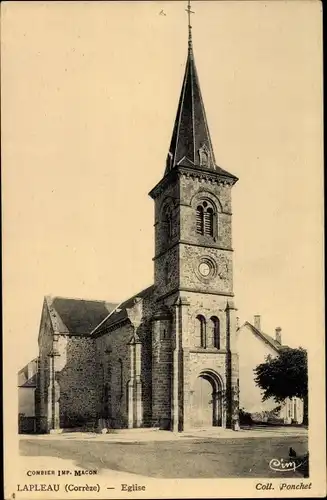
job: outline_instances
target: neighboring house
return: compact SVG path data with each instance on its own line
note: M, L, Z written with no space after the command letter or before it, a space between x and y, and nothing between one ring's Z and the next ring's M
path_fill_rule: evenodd
M238 429L238 361L236 349L236 309L234 303L233 279L232 216L232 189L238 178L216 164L197 73L191 39L189 39L187 58L182 89L163 176L149 194L154 202L155 213L154 222L155 243L154 284L117 306L101 302L45 297L39 335L40 369L38 392L39 431L58 431L63 427L83 426L89 424L114 427L138 427L151 426L180 431L195 427L218 426ZM125 262L117 262L118 267Z
M267 421L268 418L282 419L284 423L296 423L301 424L303 420L303 401L298 398L287 399L283 404L278 404L271 398L263 403L262 399L262 390L256 385L254 380L255 376L253 371L257 365L263 363L268 355L274 357L278 356L279 351L283 348L281 336L281 328L276 328L275 333L275 339L261 330L261 319L258 314L254 318L254 325L246 321L237 331L237 346L239 357L239 370L240 408L251 414L254 420ZM280 408L273 418L273 409Z
M23 368L18 373L18 403L19 425L20 432L31 432L35 430L35 394L37 383L38 359L36 358L31 361Z

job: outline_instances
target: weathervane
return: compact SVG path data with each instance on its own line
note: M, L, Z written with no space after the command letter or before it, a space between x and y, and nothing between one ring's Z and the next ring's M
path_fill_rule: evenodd
M194 14L195 12L191 10L191 1L189 0L188 1L187 9L185 9L188 14L188 31L189 35L188 40L189 49L191 50L192 46L192 33L191 18L191 14Z

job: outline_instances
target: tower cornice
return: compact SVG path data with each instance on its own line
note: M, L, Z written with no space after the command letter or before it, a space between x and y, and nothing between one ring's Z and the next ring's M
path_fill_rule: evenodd
M201 168L196 166L178 165L162 178L153 189L149 192L149 196L154 199L158 197L166 188L173 181L182 176L194 179L206 180L206 181L217 184L233 186L238 181L237 177L225 171L219 167L216 167L216 170Z

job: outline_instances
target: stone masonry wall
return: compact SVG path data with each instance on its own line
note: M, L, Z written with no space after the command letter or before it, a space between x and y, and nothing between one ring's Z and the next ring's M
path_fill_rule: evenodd
M232 294L233 288L232 218L231 213L231 187L217 182L180 175L178 180L175 184L168 186L155 203L156 209L155 232L156 249L155 266L155 273L156 295L159 297L175 290L179 287L183 290L191 290L204 292ZM216 211L215 224L215 232L213 236L197 234L196 229L196 208L199 202L205 200L209 201ZM162 209L169 200L174 207L174 232L171 240L167 239ZM205 260L212 262L213 268L213 274L212 279L205 279L199 272L199 264ZM178 203L172 198L177 195L181 197Z
M178 183L173 183L168 186L157 198L155 201L155 254L156 256L167 248L168 244L178 241L180 232L180 228L179 207L176 201L179 195L179 188ZM167 205L171 208L173 219L173 234L170 242L167 241L167 234L164 214L164 210Z
M226 331L227 327L226 320L226 313L225 311L228 298L220 295L195 293L188 293L184 295L187 299L190 305L187 309L188 319L188 326L187 331L183 331L183 347L194 349L198 347L198 340L196 332L198 323L197 316L200 315L204 317L206 321L207 333L209 336L210 324L210 317L215 316L219 319L220 325L220 350L225 351L226 349Z
M231 186L209 175L190 172L179 172L176 176L155 201L156 212L155 223L156 250L155 257L155 274L156 296L162 304L169 307L174 311L177 289L180 296L178 320L179 343L181 340L181 348L173 358L168 348L159 343L161 323L154 324L152 332L153 360L152 387L154 416L167 413L172 390L167 385L171 377L172 358L178 367L179 404L178 419L183 421L184 431L191 422L192 402L192 392L197 379L203 370L211 373L215 381L215 398L220 397L223 414L222 420L224 425L230 420L235 407L226 397L237 396L238 376L238 356L228 348L234 345L235 330L233 309L233 324L229 321L230 312L226 312L227 303L233 298L233 261L232 236ZM203 200L214 208L214 226L212 235L196 233L196 208ZM174 201L175 230L169 242L166 234L162 208L170 196ZM200 347L198 314L205 318L207 339L209 339L205 348ZM220 345L218 350L213 343L213 315L219 319L220 331ZM206 263L210 268L206 277L201 274L200 263ZM165 395L160 403L155 387L164 387ZM160 366L154 362L162 356L163 362ZM232 337L228 343L228 331ZM177 387L175 376L173 387ZM176 404L176 391L173 399Z
M183 175L180 178L180 207L181 213L180 217L183 222L181 225L180 237L182 241L187 241L194 244L204 244L212 247L216 246L228 249L232 249L231 220L231 187L202 179L190 178ZM196 223L195 212L198 202L204 199L210 201L217 213L218 234L214 239L209 236L200 235L196 233Z
M179 285L179 264L180 260L179 253L179 246L175 246L166 252L156 259L155 264L155 271L156 295L161 296L166 294L177 288Z
M182 331L182 351L180 368L183 374L182 380L183 388L183 410L184 430L190 427L192 420L192 393L197 379L203 370L210 370L217 374L222 384L222 398L226 395L228 358L227 353L227 317L226 310L227 302L230 298L222 295L195 293L183 293L183 298L189 305L184 307L186 312L183 316ZM207 327L207 336L210 337L210 317L215 316L220 320L220 349L217 349L208 343L208 347L204 349L199 346L197 332L197 315L201 315L205 318ZM236 391L238 375L237 356L232 355L232 382ZM223 422L226 423L227 419L227 412L230 411L226 400L222 399L223 412ZM176 297L169 296L163 302L168 306L172 307ZM231 334L236 336L236 331Z
M97 392L96 370L95 357L95 345L94 340L88 337L60 335L58 342L58 347L60 355L56 359L56 379L59 385L60 389L59 409L60 415L60 427L65 428L77 427L85 425L96 426Z
M107 333L96 339L97 357L98 361L97 366L97 370L98 392L100 396L98 410L108 422L109 426L115 428L127 427L128 423L128 409L127 384L131 377L130 364L130 350L129 343L134 332L130 323ZM103 414L103 409L107 410L107 415Z
M183 346L184 348L184 429L190 425L192 418L192 393L197 378L203 370L211 370L217 374L221 380L223 392L226 388L226 333L227 329L226 314L225 310L227 302L227 298L222 296L196 293L189 293L187 298L190 305L188 308L188 333L184 332ZM220 348L219 350L208 344L208 348L204 349L198 347L197 328L197 315L201 315L205 318L207 339L211 336L210 327L210 318L214 316L218 317L220 324ZM223 402L223 411L226 411L225 402Z
M183 245L180 245L180 285L182 289L197 291L196 290L214 293L221 293L232 294L233 286L233 267L232 252L211 248L205 248L197 246ZM202 261L207 259L211 260L215 267L213 279L207 279L200 274L199 270L199 266Z
M162 318L163 319L156 319L152 324L152 425L166 429L170 429L171 423L171 396L172 356L172 341L171 337L172 333L171 328L172 324L171 320Z
M151 322L146 320L137 328L137 334L141 341L141 372L142 394L143 418L143 425L149 427L152 423L152 344L151 340L152 336L151 327Z

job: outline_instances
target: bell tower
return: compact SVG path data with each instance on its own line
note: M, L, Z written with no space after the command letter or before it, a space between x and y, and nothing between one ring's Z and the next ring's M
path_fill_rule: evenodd
M164 175L150 193L155 203L155 248L154 265L156 306L158 311L165 310L164 318L171 317L170 344L165 338L163 364L153 362L154 399L159 402L154 411L157 421L161 411L173 430L184 430L188 428L211 425L237 428L238 416L238 358L235 350L236 324L233 287L233 267L231 191L238 178L216 164L197 73L194 56L190 18L191 8L188 2L188 48L185 72ZM160 347L160 338L154 338L160 330L160 313L154 319L153 338L157 351ZM161 397L156 391L161 383L164 389Z

